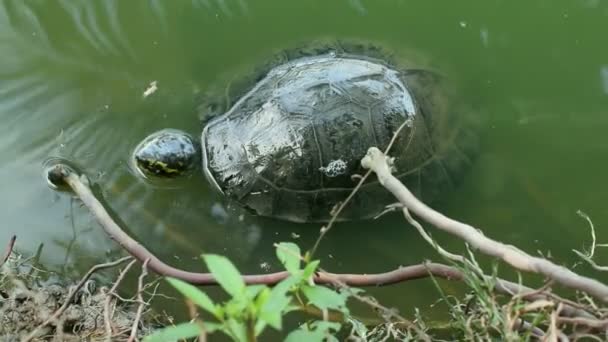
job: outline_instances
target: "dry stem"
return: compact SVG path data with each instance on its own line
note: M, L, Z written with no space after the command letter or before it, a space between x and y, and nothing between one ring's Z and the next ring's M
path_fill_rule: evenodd
M130 269L138 260L134 259L120 272L115 282L106 295L104 303L104 319L106 335L106 341L112 341L113 331L111 321L113 313L112 314L111 304L112 298L116 295L116 291L119 285L122 281Z
M412 212L427 222L442 230L452 234L460 238L476 249L487 255L498 258L519 270L541 274L567 287L586 292L608 303L608 286L594 279L582 276L562 266L557 265L546 259L532 256L517 248L491 239L485 236L476 228L445 216L424 204L413 195L405 185L392 175L387 156L377 148L371 147L362 161L362 166L375 172L380 183L388 190L406 207Z
M320 234L311 250L310 256L312 257L316 252L321 241L330 229L331 229L341 213L346 207L350 202L355 195L360 189L371 174L372 170L368 170L364 175L365 176L360 177L359 181L344 201L341 202L335 211L333 211L329 222L324 226L320 229ZM385 150L385 154L389 152L403 128L412 123L408 117L398 128L394 133L390 141ZM405 149L408 149L413 137L412 133Z
M146 303L143 298L143 294L144 286L143 281L147 274L148 274L147 269L147 265L150 259L146 259L142 265L142 270L138 280L137 300L139 304L136 314L128 341L129 342L135 341L137 337L137 331L138 327L143 311L146 305Z

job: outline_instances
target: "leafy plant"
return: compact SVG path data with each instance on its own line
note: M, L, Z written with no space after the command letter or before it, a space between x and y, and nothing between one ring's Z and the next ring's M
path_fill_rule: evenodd
M161 329L146 337L145 342L163 342L191 338L220 331L235 341L256 341L268 326L280 332L283 328L283 317L290 312L313 307L326 314L330 310L338 311L346 317L349 313L346 303L349 293L339 292L330 288L314 284L313 276L319 265L319 261L309 261L302 257L299 247L292 243L279 243L276 252L278 258L290 275L272 288L265 285L246 285L241 275L234 265L225 257L208 253L202 256L207 267L222 288L231 298L223 303L216 303L200 289L190 284L174 278L166 278L169 283L195 305L212 316L214 320L188 322ZM333 334L340 330L342 324L320 320L313 320L302 325L287 336L287 341L337 341Z

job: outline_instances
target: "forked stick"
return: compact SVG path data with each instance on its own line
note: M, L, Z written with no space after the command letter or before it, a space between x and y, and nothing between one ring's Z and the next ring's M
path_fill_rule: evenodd
M514 246L505 244L486 237L476 228L448 217L436 211L423 203L413 195L405 185L391 174L391 159L377 148L371 147L361 162L362 166L367 169L371 169L376 175L380 183L397 198L400 203L417 216L440 229L460 238L474 248L489 256L495 257L507 263L518 270L540 274L567 287L585 292L603 301L608 303L608 286L594 279L582 276L562 266L557 265L546 259L532 256Z

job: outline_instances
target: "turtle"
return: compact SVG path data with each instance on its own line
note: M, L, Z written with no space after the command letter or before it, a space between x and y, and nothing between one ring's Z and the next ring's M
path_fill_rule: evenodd
M476 141L465 114L453 100L452 90L442 75L430 68L423 68L396 59L384 50L361 45L354 48L319 48L292 50L282 54L283 59L256 72L254 77L245 78L243 89L232 104L218 105L221 101L207 103L202 106L206 111L218 110L204 125L199 140L184 132L172 129L158 131L145 138L133 151L133 161L139 171L148 176L171 178L192 174L194 169L200 169L215 190L257 215L296 222L325 222L331 219L333 210L352 192L358 181L353 176L365 173L360 164L369 147L386 148L396 132L401 128L388 154L394 158L394 174L424 201L432 201L441 197L447 189L456 185L464 170L470 165ZM342 221L370 219L382 212L395 199L372 176L360 187L337 219Z

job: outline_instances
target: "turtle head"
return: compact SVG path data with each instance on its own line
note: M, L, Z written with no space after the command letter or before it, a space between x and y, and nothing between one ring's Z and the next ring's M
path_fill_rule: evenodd
M166 129L154 133L145 138L135 149L133 153L133 161L134 165L140 172L146 176L151 176L163 178L174 178L190 174L199 164L200 156L200 149L191 136L184 132L178 130Z

